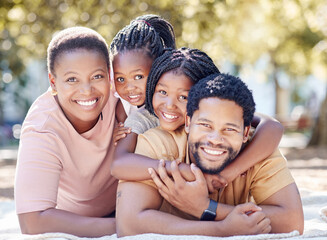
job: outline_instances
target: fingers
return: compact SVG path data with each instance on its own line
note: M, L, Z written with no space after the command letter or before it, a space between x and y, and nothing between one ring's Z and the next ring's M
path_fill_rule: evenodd
M258 206L253 203L244 203L246 204L241 204L236 206L235 211L239 212L237 213L242 213L247 215L249 216L254 213L262 210L262 208Z
M227 180L223 177L218 174L219 175L216 175L214 180L213 181L213 185L216 189L226 187L228 184Z
M121 139L125 138L127 135L128 134L131 132L131 128L123 127L125 126L121 123L120 122L116 128L115 128L113 136L114 144L117 145L117 142Z
M271 230L271 224L270 226L271 222L270 219L265 217L265 218L260 221L257 226L258 226L258 233L269 233Z
M196 165L192 163L191 166L191 170L195 176L196 180L194 181L197 181L201 183L202 183L206 182L205 178L202 172Z
M162 158L159 163L158 169L158 173L161 180L167 187L167 188L172 189L174 188L174 183L170 177L168 176L167 171L165 167L165 162Z
M185 181L181 174L179 169L178 167L178 163L176 161L172 161L171 164L171 173L174 181L177 188L179 188L185 185Z
M167 193L167 188L163 182L161 180L154 169L152 168L148 168L148 171L152 179L156 185L160 194L163 196L161 197L167 198L164 196L167 196L166 191Z

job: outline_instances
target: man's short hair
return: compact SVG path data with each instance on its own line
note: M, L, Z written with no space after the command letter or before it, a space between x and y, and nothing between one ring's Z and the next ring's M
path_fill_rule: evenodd
M253 118L255 110L255 103L253 99L252 92L248 88L246 84L239 78L228 74L213 74L202 79L192 87L190 91L188 96L187 109L187 115L192 117L194 112L199 109L199 104L200 100L207 98L214 97L221 99L234 101L238 105L243 109L243 114L244 126L249 126Z

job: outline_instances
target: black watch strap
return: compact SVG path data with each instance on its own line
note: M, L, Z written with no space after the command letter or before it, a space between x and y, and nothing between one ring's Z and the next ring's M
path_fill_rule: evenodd
M204 211L200 219L200 220L207 221L211 221L215 220L216 216L216 211L218 206L218 202L214 201L215 200L210 199L209 207L205 210Z

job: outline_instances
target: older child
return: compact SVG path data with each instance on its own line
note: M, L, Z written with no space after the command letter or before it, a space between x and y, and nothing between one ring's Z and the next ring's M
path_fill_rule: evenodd
M192 85L201 79L214 73L219 73L219 71L209 56L200 50L194 49L183 48L176 50L168 50L154 61L147 82L146 109L152 114L158 117L162 129L172 131L184 126L187 98L188 92ZM279 123L267 117L261 119L257 117L253 121L256 131L252 141L243 151L235 161L220 174L227 179L221 179L221 182L214 182L215 187L226 184L232 180L262 159L270 155L275 149L278 146L283 130ZM133 154L135 147L137 141L131 142L127 138L119 140L115 155L115 160L112 167L112 174L119 179L128 180L142 180L150 178L147 168L150 167L157 169L158 165L158 161L137 154ZM184 177L190 178L190 169L183 164L179 166L184 169L182 172ZM136 122L142 122L136 113L128 117L127 121ZM174 82L171 86L161 82L165 80ZM170 169L170 162L167 162L167 168ZM157 111L153 110L155 105L158 106ZM213 191L213 186L209 185L210 191ZM268 143L267 139L271 140Z
M51 88L37 99L30 108L23 124L18 157L15 188L16 209L23 234L35 234L49 232L62 232L81 236L96 237L115 233L115 218L102 218L111 214L115 211L115 197L117 185L117 180L107 173L113 159L114 147L112 136L115 124L115 110L117 99L110 91L109 72L109 56L108 47L104 39L96 32L90 29L82 27L76 27L63 30L53 37L49 45L47 58L49 77Z

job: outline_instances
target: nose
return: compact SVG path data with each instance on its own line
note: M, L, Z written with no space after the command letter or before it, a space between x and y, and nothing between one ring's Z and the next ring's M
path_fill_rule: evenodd
M220 131L211 131L208 135L208 140L213 144L220 144L224 143L224 137L218 132Z
M166 103L165 104L167 109L171 109L175 108L175 102L173 98L169 97L166 98Z
M83 84L82 85L80 89L80 93L81 92L84 94L90 94L92 91L92 85L88 82L87 82Z
M125 89L128 91L134 90L135 89L135 85L132 83L127 83Z

